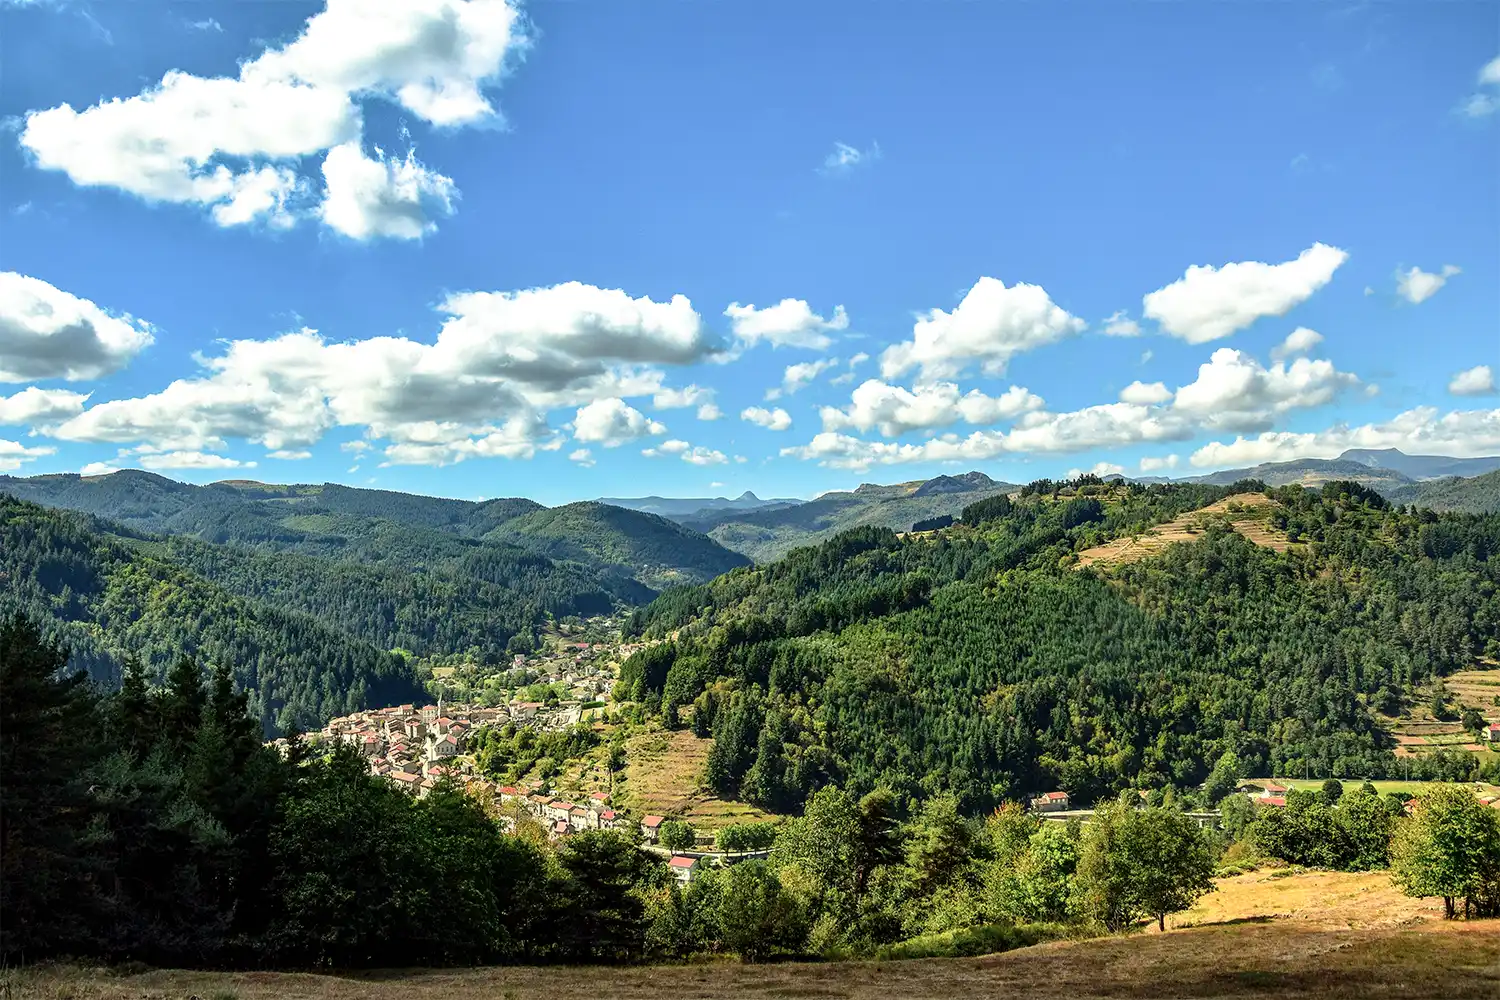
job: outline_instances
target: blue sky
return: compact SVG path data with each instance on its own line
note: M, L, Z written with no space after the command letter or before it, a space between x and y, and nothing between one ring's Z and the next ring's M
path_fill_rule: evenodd
M129 4L0 0L6 63L0 117L0 468L15 474L144 467L184 480L332 481L462 497L528 495L548 503L606 495L798 495L975 469L1015 482L1080 469L1178 475L1373 446L1441 454L1500 454L1500 23L1493 4L604 4L454 0Z

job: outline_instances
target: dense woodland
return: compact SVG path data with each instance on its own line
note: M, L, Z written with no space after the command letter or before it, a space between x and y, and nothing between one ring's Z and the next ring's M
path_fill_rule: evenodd
M1106 799L1127 788L1195 787L1227 752L1236 754L1248 774L1464 779L1478 768L1472 756L1455 752L1396 759L1377 723L1376 712L1397 713L1432 679L1500 651L1500 515L1461 515L1392 507L1377 494L1353 483L1267 489L1278 505L1272 523L1296 544L1279 554L1220 524L1152 559L1103 571L1075 569L1075 552L1263 484L1111 486L1091 478L1066 484L1038 481L1014 505L1003 497L970 506L958 526L902 540L889 530L858 529L764 567L736 571L703 586L670 590L632 618L632 631L662 641L626 661L618 691L667 723L714 737L707 778L717 792L795 813L818 787L837 782L860 794L884 786L908 802L950 792L970 815L1026 794L1062 787L1082 802Z
M1044 822L1010 804L981 819L965 817L955 796L939 794L910 809L883 787L858 797L833 785L817 790L801 815L752 838L770 857L701 872L681 889L661 861L619 831L583 832L556 844L525 819L509 834L483 805L448 781L420 800L373 775L353 749L291 742L285 755L264 743L227 668L205 673L190 657L180 657L159 686L132 667L118 692L103 697L28 620L0 619L0 762L6 790L0 808L0 957L8 963L68 957L171 965L334 968L522 962L642 962L730 952L750 961L780 958L987 953L1051 938L1118 931L1185 909L1212 887L1214 873L1268 853L1335 867L1384 868L1412 895L1443 896L1450 916L1500 913L1500 817L1460 787L1425 795L1409 820L1401 802L1339 787L1295 798L1285 810L1261 810L1236 795L1222 835L1200 829L1168 792L1105 803L1089 824Z

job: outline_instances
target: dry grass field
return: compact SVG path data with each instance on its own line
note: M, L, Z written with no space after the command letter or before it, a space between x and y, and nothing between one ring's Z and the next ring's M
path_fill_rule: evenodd
M599 1000L603 998L707 1000L734 998L848 998L852 1000L907 998L1035 998L1042 1000L1095 1000L1099 998L1375 998L1500 997L1500 921L1449 923L1426 921L1407 927L1327 929L1308 921L1275 920L1265 923L1245 922L1079 942L1059 942L981 958L756 966L727 963L625 969L520 967L334 975L155 971L132 975L67 967L0 973L0 998L51 1000L385 1000Z
M689 730L648 732L632 738L626 745L626 779L617 795L617 805L640 813L674 816L684 819L701 831L710 831L729 824L767 820L771 815L748 804L718 799L703 788L701 778L712 740L697 737Z
M1241 534L1256 544L1278 551L1286 551L1291 544L1284 534L1271 527L1270 515L1278 505L1270 498L1258 493L1245 493L1231 496L1198 510L1187 513L1136 536L1118 538L1110 542L1080 552L1077 566L1082 567L1096 565L1106 567L1136 562L1157 554L1176 542L1191 540L1203 531L1209 520L1224 518Z

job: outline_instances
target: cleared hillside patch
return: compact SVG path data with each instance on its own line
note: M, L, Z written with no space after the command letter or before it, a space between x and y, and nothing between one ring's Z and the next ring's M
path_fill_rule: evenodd
M1274 528L1269 520L1280 504L1261 493L1243 493L1233 495L1133 536L1122 537L1080 552L1077 567L1095 566L1108 567L1136 562L1158 554L1177 542L1192 541L1206 530L1212 520L1224 521L1253 543L1280 552L1288 550L1292 544L1285 533Z
M713 739L696 737L690 730L647 732L627 741L625 779L617 790L617 805L641 815L653 814L680 818L705 831L736 823L761 821L771 818L771 814L748 804L718 798L703 787L702 776Z

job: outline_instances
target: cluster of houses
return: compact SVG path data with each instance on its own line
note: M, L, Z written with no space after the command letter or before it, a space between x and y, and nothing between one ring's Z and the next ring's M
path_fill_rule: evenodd
M554 840L586 830L613 830L626 829L629 821L610 807L609 796L597 790L578 803L553 796L547 792L526 787L505 785L495 790L496 802L503 807L510 806L529 815L544 825Z

